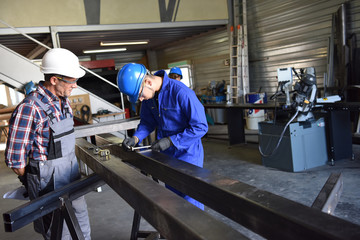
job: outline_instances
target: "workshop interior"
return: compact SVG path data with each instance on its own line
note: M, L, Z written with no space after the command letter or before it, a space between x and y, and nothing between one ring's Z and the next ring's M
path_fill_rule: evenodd
M299 1L291 0L262 1L222 0L114 1L89 0L41 1L0 1L0 122L0 190L3 197L0 202L3 218L0 239L42 239L32 228L32 222L50 212L59 213L58 225L67 224L73 239L83 239L79 225L71 209L71 201L83 195L87 200L93 239L360 239L360 112L360 0ZM4 152L8 138L9 121L18 104L45 79L40 69L41 60L47 51L54 48L66 48L79 58L81 68L86 72L68 98L73 112L76 141L75 151L82 178L32 201L19 196L19 189L24 190L13 171L4 164ZM201 139L204 147L204 167L198 167L149 149L156 138L156 130L140 143L125 152L121 146L125 138L132 137L140 122L141 102L132 103L127 96L119 91L117 79L120 70L128 63L142 64L152 74L163 69L168 75L174 66L181 70L181 82L193 91L204 108L209 131ZM205 210L200 210L165 187L171 186L205 205ZM54 234L51 239L61 239Z

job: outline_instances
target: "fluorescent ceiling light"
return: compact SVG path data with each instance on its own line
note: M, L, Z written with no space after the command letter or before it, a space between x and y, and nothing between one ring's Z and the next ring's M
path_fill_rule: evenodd
M128 49L124 48L115 48L113 49L105 49L89 50L85 50L82 52L86 54L89 53L99 53L110 52L114 52L125 51Z
M149 42L149 40L138 40L136 41L132 40L128 40L130 41L114 42L100 42L100 46L111 46L128 45L135 45L148 44Z

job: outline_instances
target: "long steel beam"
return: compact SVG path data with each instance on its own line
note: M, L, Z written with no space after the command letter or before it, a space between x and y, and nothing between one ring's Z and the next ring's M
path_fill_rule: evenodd
M108 133L109 133L131 129L135 129L141 120L138 118L130 118L132 119L117 120L98 123L94 124L77 126L73 129L75 129L75 134L76 138L84 137L101 134Z
M249 239L229 226L215 219L210 215L191 204L185 200L144 175L132 167L125 163L119 158L113 155L107 160L94 154L92 148L94 146L83 139L76 139L76 156L83 161L95 172L132 207L167 239L212 239L216 240L221 239Z
M343 188L343 182L342 178L341 173L332 173L319 193L317 197L313 203L311 207L322 211L329 214L334 214L335 209L337 204L339 201Z
M41 217L61 207L62 202L59 198L65 195L69 195L69 200L71 201L91 191L104 184L104 181L98 176L94 174L90 176L76 181L61 188L46 194L36 199L26 203L10 211L4 213L3 217L5 229L6 232L13 232Z
M110 151L121 158L125 161L158 179L191 196L209 207L268 239L360 239L360 226L317 210L257 188L244 183L215 174L207 170L150 150L141 152L141 154L134 152L124 152L121 147L114 145L109 147ZM108 144L106 140L96 136L96 144Z

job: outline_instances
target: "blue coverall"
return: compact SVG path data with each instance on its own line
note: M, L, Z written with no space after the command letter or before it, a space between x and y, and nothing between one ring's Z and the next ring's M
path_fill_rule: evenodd
M157 128L157 140L166 137L170 137L173 145L162 153L203 168L204 153L201 138L208 132L208 127L204 108L193 91L181 82L169 78L163 69L154 74L158 76L163 76L163 80L162 87L158 95L158 105L154 98L148 100L144 100L141 107L140 114L141 121L134 135L141 141L149 135L153 131ZM171 191L172 190L203 210L203 205L195 200L181 193L170 187Z

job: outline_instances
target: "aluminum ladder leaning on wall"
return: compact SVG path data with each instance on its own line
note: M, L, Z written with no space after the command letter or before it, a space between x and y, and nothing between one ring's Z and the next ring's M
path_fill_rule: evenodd
M230 85L228 89L227 89L230 95L229 103L244 103L246 94L249 93L249 80L248 57L248 51L247 28L247 21L246 0L241 1L237 0L233 0L233 8L234 16L230 23L230 63ZM242 8L242 14L240 13Z

